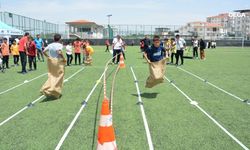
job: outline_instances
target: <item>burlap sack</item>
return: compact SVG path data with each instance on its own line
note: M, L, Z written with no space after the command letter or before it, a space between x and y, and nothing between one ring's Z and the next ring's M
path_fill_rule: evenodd
M166 59L163 59L157 62L153 62L150 64L149 65L150 76L147 78L146 85L145 87L147 88L151 88L159 84L164 82L164 77L166 69Z
M59 98L61 95L62 88L63 86L64 77L65 69L64 71L65 62L59 59L52 58L48 58L47 64L48 66L48 79L42 87L40 91L41 91L42 95L43 94L47 97Z
M90 56L91 55L87 56L85 61L83 62L87 65L91 65L93 61L92 57Z

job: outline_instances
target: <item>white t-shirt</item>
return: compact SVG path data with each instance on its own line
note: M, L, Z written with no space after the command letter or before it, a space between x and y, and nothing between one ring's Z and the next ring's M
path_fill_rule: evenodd
M179 39L178 41L176 38L176 49L179 50L184 50L184 46L186 43L184 39L180 38Z
M58 51L63 49L63 45L59 43L55 43L57 42L53 43L52 43L47 46L44 51L49 51L49 56L53 58L59 58L59 56Z
M18 45L20 40L18 38L17 37L15 40Z
M193 43L193 47L198 47L198 40L194 40Z
M72 55L72 48L74 48L70 45L67 45L66 48L66 54L71 55Z
M119 40L116 38L113 39L114 50L118 50L122 49L123 43L122 39Z

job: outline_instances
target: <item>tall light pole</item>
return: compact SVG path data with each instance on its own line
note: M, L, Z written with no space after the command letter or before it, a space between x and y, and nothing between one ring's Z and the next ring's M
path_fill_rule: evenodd
M108 14L110 15L107 15L108 19L108 25L110 25L110 19L112 16L112 14Z
M112 16L112 14L108 14L110 15L107 15L108 19L108 36L110 40L111 38L111 30L110 23L110 19Z

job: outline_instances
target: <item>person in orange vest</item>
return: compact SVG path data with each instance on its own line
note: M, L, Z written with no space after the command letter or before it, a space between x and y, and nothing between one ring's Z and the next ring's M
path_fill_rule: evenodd
M7 38L4 38L3 40L3 44L2 42L0 49L1 47L1 51L3 59L2 66L4 70L5 67L5 65L8 70L9 68L9 53L10 55L9 50L9 46Z
M75 60L75 65L77 65L77 59L79 63L80 66L81 64L81 51L82 43L80 39L81 38L77 38L73 45L74 46Z
M2 64L2 55L0 50L0 69L3 73L4 72Z

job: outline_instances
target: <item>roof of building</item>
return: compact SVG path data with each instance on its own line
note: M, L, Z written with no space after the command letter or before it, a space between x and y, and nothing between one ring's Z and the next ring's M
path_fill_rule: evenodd
M96 23L91 21L85 20L74 20L76 21L72 21L66 22L66 24L75 25L81 25L92 24L96 24Z
M250 9L243 9L241 10L236 10L233 12L240 12L241 13L250 12Z
M226 18L230 15L227 13L223 13L215 16L210 16L206 18Z
M191 24L195 27L205 27L203 26L208 27L222 27L222 25L221 24L213 23L206 22L202 21L197 21L193 22L189 22L188 24Z

